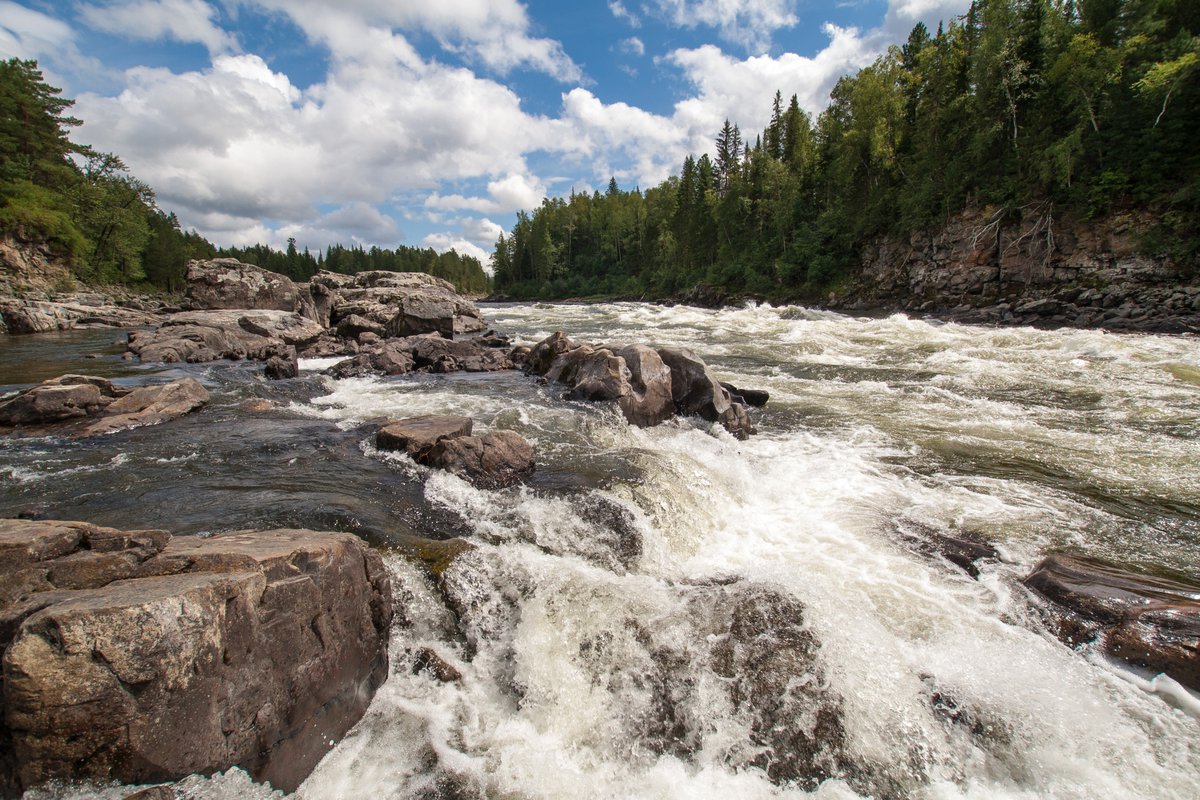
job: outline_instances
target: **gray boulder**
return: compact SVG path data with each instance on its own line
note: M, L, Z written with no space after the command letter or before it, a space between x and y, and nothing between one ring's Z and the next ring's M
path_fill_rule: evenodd
M734 399L709 367L689 350L654 349L644 345L617 345L606 347L572 342L563 332L556 332L519 356L527 373L541 375L551 382L568 386L567 399L615 402L629 422L641 426L654 426L675 415L695 415L712 422L718 422L738 438L745 438L754 432L745 403Z
M220 359L241 360L245 359L266 360L274 356L287 356L289 347L301 349L316 343L325 331L320 325L293 312L265 310L247 312L243 310L186 311L171 315L157 330L147 332L133 331L129 338L129 350L145 362L180 363L205 363Z
M299 287L285 276L229 258L188 261L186 277L187 285L185 294L192 307L201 310L230 309L268 309L292 312L301 311L301 293Z
M336 325L353 316L382 328L385 336L398 337L434 333L447 338L484 331L486 327L476 306L457 292L449 282L424 273L400 273L370 270L349 277L323 272L312 278L313 286L321 285L331 294L330 323Z
M19 791L50 781L89 780L152 783L240 767L278 789L293 791L320 759L360 717L387 673L387 648L392 606L390 579L379 555L349 533L277 530L173 539L162 531L116 531L82 523L0 520L0 647L4 648L3 735L8 758L0 758L1 783Z

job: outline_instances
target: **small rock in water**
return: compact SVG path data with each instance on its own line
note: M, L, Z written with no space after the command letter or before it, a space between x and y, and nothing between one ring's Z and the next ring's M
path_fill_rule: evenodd
M430 647L421 647L416 652L413 662L413 673L426 672L441 683L460 682L463 678L462 673Z
M451 439L470 435L474 424L470 418L460 416L428 415L388 423L376 433L376 444L380 449L405 452L410 456L419 461L432 450L434 446L444 439Z

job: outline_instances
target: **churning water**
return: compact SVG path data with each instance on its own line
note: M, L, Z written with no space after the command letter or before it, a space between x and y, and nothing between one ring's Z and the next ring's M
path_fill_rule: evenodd
M212 406L189 419L80 444L46 440L0 446L1 510L187 533L282 524L356 531L385 549L407 537L466 537L475 545L437 581L395 552L389 556L398 600L391 675L363 720L296 793L306 800L333 798L1182 798L1200 798L1200 700L1167 678L1134 674L1086 650L1073 651L1052 636L1040 602L1019 583L1038 558L1054 550L1091 554L1137 569L1200 580L1200 348L1194 338L943 325L904 318L858 319L793 307L707 310L617 304L500 306L485 309L495 326L530 344L559 329L580 340L691 347L735 385L771 391L754 437L742 442L696 419L632 429L612 410L560 400L556 389L516 374L332 381L313 372L297 381L268 385L249 365L188 368L215 392ZM480 431L514 428L536 444L540 470L526 486L488 492L372 448L369 420L427 413L466 414ZM938 534L990 542L1002 555L973 579L925 545ZM272 797L237 772L185 781L178 791L196 798ZM462 681L442 683L412 665L426 647L462 673ZM101 359L114 375L145 380L146 375Z

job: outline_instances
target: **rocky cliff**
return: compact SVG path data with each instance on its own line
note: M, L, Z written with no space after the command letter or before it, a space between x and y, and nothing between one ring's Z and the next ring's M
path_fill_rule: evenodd
M873 243L863 254L863 267L853 284L829 299L832 307L847 310L909 310L971 322L1087 327L1164 332L1200 331L1200 273L1167 257L1146 252L1142 240L1155 221L1147 214L1126 213L1090 221L1076 221L1054 216L1050 207L1038 206L1013 214L992 208L972 209L956 215L940 228L918 232L905 240L889 239Z

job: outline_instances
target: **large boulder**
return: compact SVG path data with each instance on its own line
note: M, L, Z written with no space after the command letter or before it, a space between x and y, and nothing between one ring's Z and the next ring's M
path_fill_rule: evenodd
M675 415L696 415L712 422L718 422L739 439L755 432L744 401L735 399L706 364L690 350L653 349L645 345L621 345L603 346L572 342L563 332L556 332L521 355L526 372L543 376L548 381L568 386L566 399L615 402L628 421L638 426L654 426Z
M318 324L293 312L265 310L256 311L232 310L182 312L171 315L157 330L147 332L135 331L129 336L129 349L144 362L186 363L204 363L220 359L240 360L245 359L266 360L274 356L287 357L290 348L303 348L317 342L325 330Z
M329 368L327 374L340 378L374 375L399 375L414 372L430 373L469 372L487 372L512 369L512 363L503 351L486 345L476 340L449 340L435 334L426 334L376 342L361 348L358 354Z
M204 406L210 395L200 383L190 377L165 384L149 385L134 389L118 386L103 378L79 375L64 375L23 391L0 405L0 427L11 427L33 433L42 433L52 429L61 429L80 437L100 435L136 427L157 424L177 418Z
M339 326L344 320L354 317L353 328L363 329L364 324L380 327L387 336L398 337L435 333L445 338L484 331L486 327L476 305L460 295L449 282L424 273L401 273L369 270L349 277L321 272L310 281L315 292L318 285L331 296L329 322Z
M739 438L745 438L754 432L745 405L734 401L729 392L721 383L712 369L689 349L660 348L657 352L670 371L672 384L672 396L678 412L683 415L696 415L711 422L717 422Z
M0 781L8 797L49 780L89 780L152 783L239 767L278 789L293 791L320 759L360 717L387 673L387 646L392 607L390 579L379 555L349 533L277 530L173 539L162 531L116 531L79 522L0 521L0 647L3 651L3 705L5 726L0 737Z
M1166 674L1194 691L1200 691L1200 586L1159 577L1134 573L1096 559L1077 556L1055 555L1042 560L1025 580L1025 584L1058 605L1058 636L1073 645L1094 642L1107 654L1143 669Z
M512 485L534 470L535 464L533 447L519 434L508 430L499 430L480 437L466 436L440 439L424 459L424 463L453 473L478 486L485 488L497 488Z
M534 449L524 438L512 431L500 430L481 436L472 436L473 422L469 417L431 415L389 422L376 433L376 444L382 450L403 451L418 463L451 472L480 487L497 488L514 484L534 469Z
M387 423L376 433L376 445L382 450L403 451L415 460L423 459L442 440L470 436L474 422L468 417L445 415L427 415Z
M229 258L188 261L186 277L186 296L193 308L202 310L225 309L268 309L292 312L301 310L301 292L295 283L285 276Z

